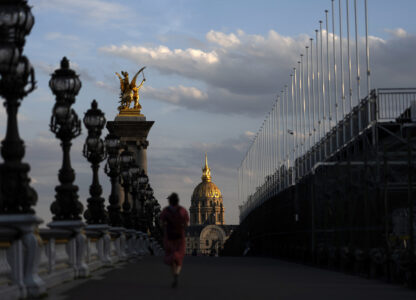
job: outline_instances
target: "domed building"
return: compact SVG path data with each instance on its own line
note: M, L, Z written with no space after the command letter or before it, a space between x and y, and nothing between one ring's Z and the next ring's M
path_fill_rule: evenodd
M202 182L195 187L191 200L190 215L190 225L225 225L224 215L223 198L220 190L211 180L211 174L210 169L208 166L207 155L205 155L205 164L202 170L203 173L201 178Z
M202 182L196 186L192 194L190 212L190 225L186 231L186 253L189 255L217 255L222 248L225 242L237 225L225 225L223 198L220 189L212 182L211 171L208 165L207 155L205 153L205 163L202 172Z

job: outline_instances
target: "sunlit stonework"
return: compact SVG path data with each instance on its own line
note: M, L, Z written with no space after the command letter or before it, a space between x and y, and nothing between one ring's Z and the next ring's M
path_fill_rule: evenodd
M212 224L217 225L221 225L225 224L224 215L223 199L220 190L211 180L211 174L210 169L208 166L207 155L205 155L205 164L203 169L202 182L195 187L191 200L190 215L191 225L207 225Z
M188 255L216 255L219 253L235 226L231 225L225 225L223 199L220 189L212 182L211 175L211 171L208 165L207 155L205 153L205 163L202 172L202 182L196 186L192 194L190 212L190 220L191 226L187 227L186 240L186 250Z

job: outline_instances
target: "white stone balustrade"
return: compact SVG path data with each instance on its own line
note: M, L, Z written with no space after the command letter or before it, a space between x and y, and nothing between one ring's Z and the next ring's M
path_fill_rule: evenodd
M92 228L88 226L78 233L60 228L55 228L35 230L34 235L37 247L30 241L24 241L18 230L4 227L0 227L0 299L23 299L29 297L40 297L46 290L69 280L85 277L91 272L102 267L110 267L128 260L142 257L150 254L149 247L155 255L163 255L163 251L160 245L146 234L139 231L108 227L102 228ZM28 253L31 248L33 253ZM81 267L84 262L85 266Z

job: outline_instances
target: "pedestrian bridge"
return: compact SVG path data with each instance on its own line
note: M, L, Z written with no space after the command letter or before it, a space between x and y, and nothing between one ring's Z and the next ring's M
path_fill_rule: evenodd
M341 299L415 299L416 292L392 285L387 285L381 282L335 272L268 258L240 257L185 257L184 266L177 289L172 289L170 285L172 279L168 269L162 262L160 257L146 256L142 259L118 264L110 268L102 268L93 273L91 278L75 280L48 290L49 299L96 299L199 299Z

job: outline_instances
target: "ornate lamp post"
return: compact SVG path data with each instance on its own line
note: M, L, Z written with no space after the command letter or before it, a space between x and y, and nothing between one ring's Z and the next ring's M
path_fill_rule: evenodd
M60 69L55 70L49 82L49 86L56 97L56 102L53 109L50 125L50 129L61 142L61 146L63 151L63 161L58 177L61 184L55 188L56 194L56 199L51 206L54 221L71 220L81 220L81 214L83 210L83 206L78 200L78 194L77 196L78 187L73 184L75 177L75 173L71 166L70 155L71 140L81 134L81 123L75 111L70 107L75 101L75 97L78 93L81 87L81 82L77 74L70 68L68 59L64 57L61 62Z
M22 54L26 36L30 33L34 23L34 18L26 1L10 1L3 1L0 5L0 73L1 77L0 82L0 94L5 100L5 104L7 115L7 126L5 139L2 141L1 154L4 160L0 167L0 180L1 184L0 199L0 213L5 214L34 214L34 210L31 207L35 205L37 201L37 195L34 189L29 186L30 181L28 174L30 168L28 164L22 162L25 152L24 144L19 135L17 116L18 109L23 98L35 89L35 80L34 71L28 59Z
M122 211L123 219L123 224L126 229L131 229L132 227L131 212L131 208L128 197L131 180L131 173L130 169L133 162L133 156L132 152L128 151L127 148L120 155L121 166L120 179L120 183L124 190L123 213Z
M140 173L138 181L139 181L139 191L140 211L140 230L144 232L145 230L145 218L144 203L146 199L146 190L148 183L148 177L145 172L143 168Z
M118 178L120 171L120 160L118 155L120 148L120 141L117 136L112 134L108 134L105 139L105 142L108 155L107 163L104 170L106 174L110 177L111 185L111 193L109 197L109 201L110 205L107 207L109 214L109 225L113 227L122 227L122 219L120 210L118 190L117 188Z
M32 207L37 203L37 193L29 184L30 180L28 176L30 166L22 161L25 154L24 144L19 135L17 115L20 104L24 97L35 89L35 79L34 70L27 58L22 55L26 37L30 32L34 24L34 18L26 0L5 0L0 2L0 96L4 97L7 116L7 124L6 135L1 144L1 154L4 161L0 165L0 226L12 227L19 231L18 238L19 242L13 242L14 245L22 245L17 247L10 247L8 254L14 262L12 266L12 282L18 285L21 292L20 297L32 296L37 297L45 291L44 283L39 277L37 267L37 258L40 254L37 237L34 233L36 227L43 221L35 215Z
M151 220L152 216L151 209L151 202L153 198L153 190L149 182L148 184L145 192L146 196L146 199L144 207L146 224L145 231L148 232L151 228Z
M139 222L139 213L137 205L138 200L139 188L139 180L140 170L139 166L135 163L133 163L130 169L131 177L131 184L132 206L132 216L131 216L133 228L137 230L139 230L140 225Z
M106 158L106 153L103 140L100 138L102 129L104 128L106 121L104 114L98 107L96 100L92 100L91 107L85 114L83 121L88 131L88 135L84 145L83 154L91 164L93 175L92 183L89 190L91 197L87 199L88 207L84 214L84 216L88 224L107 224L108 215L104 207L104 198L101 197L102 192L102 188L99 182L98 173L99 167L99 163Z
M156 201L156 204L154 208L154 231L153 235L160 244L162 235L161 229L160 220L161 207L160 204Z

